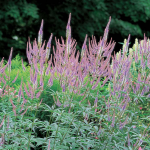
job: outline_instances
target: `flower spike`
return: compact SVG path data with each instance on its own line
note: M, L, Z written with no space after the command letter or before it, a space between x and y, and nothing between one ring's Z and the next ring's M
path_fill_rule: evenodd
M38 48L40 48L42 44L43 32L43 18L41 24L41 25L38 36Z

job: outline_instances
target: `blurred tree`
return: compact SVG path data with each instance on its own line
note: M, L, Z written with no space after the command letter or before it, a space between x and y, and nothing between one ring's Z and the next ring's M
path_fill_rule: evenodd
M1 23L0 30L0 58L1 60L3 56L6 59L4 60L8 60L11 48L12 46L13 48L13 58L19 53L21 56L25 58L26 52L26 44L28 36L33 37L31 36L35 37L37 34L33 32L34 24L35 23L37 23L39 17L38 13L38 9L35 4L27 3L26 0L8 0L6 1L0 1L0 7L1 5L0 14L0 25Z

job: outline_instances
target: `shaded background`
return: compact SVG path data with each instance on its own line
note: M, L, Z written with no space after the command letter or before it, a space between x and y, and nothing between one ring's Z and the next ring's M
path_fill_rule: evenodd
M51 54L53 54L52 47L56 46L55 41L55 37L61 41L61 35L65 41L66 39L66 28L69 16L69 13L71 13L71 37L76 40L77 44L76 50L78 50L81 52L82 45L84 41L86 34L88 34L88 38L92 39L93 34L96 38L97 44L100 40L100 36L102 37L110 16L111 16L111 20L109 30L107 42L109 43L111 38L116 44L112 55L120 50L122 46L119 42L123 43L124 39L127 39L129 34L131 34L130 41L131 44L128 46L132 47L134 42L135 42L135 38L144 39L144 32L146 37L150 37L150 33L148 24L150 24L150 0L137 0L139 1L131 0L122 0L118 1L114 0L79 0L81 1L73 0L50 0L49 2L46 0L6 0L4 1L0 1L0 61L3 56L5 60L8 61L9 55L12 46L13 48L12 60L18 53L22 57L24 61L28 62L26 55L26 50L28 38L30 36L31 45L36 37L37 39L42 19L44 19L43 36L43 40L46 40L46 44L52 32L53 34L51 49ZM88 47L88 41L87 44Z

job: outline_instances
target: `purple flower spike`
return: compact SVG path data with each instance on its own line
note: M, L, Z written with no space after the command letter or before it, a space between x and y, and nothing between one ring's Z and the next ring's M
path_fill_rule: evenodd
M30 80L33 84L33 71L30 67Z
M21 98L22 88L22 80L21 83L20 88L18 94L19 102Z
M24 97L24 94L23 97L23 102L26 103L27 103L27 101Z
M68 22L66 28L66 51L68 55L70 53L70 49L71 39L70 41L71 37L71 29L70 24L71 18L71 14L70 12ZM68 52L68 50L69 50L69 51Z
M19 71L18 70L17 76L15 78L12 82L12 83L16 83L15 82L17 79Z
M53 76L51 76L48 82L48 85L51 86L53 85Z
M61 104L58 98L57 97L57 102L56 104L59 108L61 105Z
M97 134L98 135L100 135L101 131L100 129Z
M26 109L21 115L24 115L27 111L28 107Z
M120 125L119 129L122 129L127 123L128 117L126 117L126 120L122 123L120 123Z
M65 92L65 84L61 87L63 88L62 91L63 92Z
M86 43L88 34L87 36L87 33L83 44L81 53L81 57L83 57L84 54L86 49Z
M13 48L11 48L11 50L8 62L8 68L10 71L11 73L11 60Z
M126 110L125 109L127 105L127 101L122 108L122 110Z
M41 91L40 91L36 94L36 98L39 98L41 94Z
M98 99L97 96L94 102L95 105L98 101Z
M69 30L71 18L71 12L69 15L68 23L66 29L67 30Z
M34 85L36 84L37 80L37 72L35 72L34 79L33 81Z
M24 84L24 88L26 93L28 97L30 97L30 93L28 92L25 82Z
M40 86L44 86L44 84L43 79L41 74L40 81Z
M105 29L104 36L103 41L104 39L104 43L107 39L108 32L109 30L108 29L111 21L111 17L110 15L109 21Z
M48 60L50 54L51 42L53 34L51 32L51 35L46 47L46 59Z
M5 115L0 125L0 129L3 124L5 117Z
M9 129L9 116L8 118L8 122L7 127L7 132Z
M43 18L41 24L41 25L38 36L38 43L39 49L42 43L43 33Z

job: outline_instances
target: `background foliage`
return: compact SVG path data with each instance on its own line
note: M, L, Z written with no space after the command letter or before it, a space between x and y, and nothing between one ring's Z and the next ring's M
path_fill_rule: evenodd
M39 0L7 0L0 3L1 8L0 11L0 24L1 22L0 31L0 61L4 56L6 61L8 60L10 52L11 47L13 47L13 52L12 59L19 53L21 57L23 57L24 61L27 61L26 54L26 46L29 36L32 43L35 38L37 38L39 29L40 28L41 20L44 19L44 25L43 30L44 34L44 38L47 42L52 32L53 33L52 46L55 45L55 37L60 40L62 35L64 40L66 36L66 27L68 20L70 11L71 13L71 23L72 37L76 39L77 45L77 50L81 51L82 45L84 40L87 33L91 40L92 35L96 35L97 42L99 42L101 36L103 36L105 28L108 22L110 15L111 17L111 21L109 29L108 42L109 42L111 38L116 42L116 45L114 51L117 52L123 47L117 42L122 42L125 38L127 39L129 34L131 34L130 42L131 42L130 48L136 39L134 38L143 39L144 37L144 32L148 38L150 35L150 31L146 25L150 23L150 1L144 0L140 0L136 1L130 0L125 1L121 0L116 2L115 0L81 0L79 3L75 0L57 0L53 1ZM52 54L52 48L51 51Z

